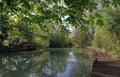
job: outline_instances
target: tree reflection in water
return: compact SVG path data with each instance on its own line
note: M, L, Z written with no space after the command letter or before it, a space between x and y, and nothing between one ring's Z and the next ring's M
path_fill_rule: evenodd
M58 72L57 77L72 77L72 74L75 72L80 71L76 69L78 69L77 60L75 57L74 53L73 52L69 52L69 55L67 61L67 65L63 73L59 73Z
M80 77L89 77L88 75L90 72L91 65L92 63L91 59L88 54L81 52L83 51L73 52L68 52L73 50L65 50L61 49L63 50L53 50L38 52L19 53L9 54L4 55L0 55L0 77Z

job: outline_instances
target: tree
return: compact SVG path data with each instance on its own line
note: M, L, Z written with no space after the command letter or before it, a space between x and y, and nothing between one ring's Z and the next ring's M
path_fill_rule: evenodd
M41 20L43 19L42 16L43 15L38 16L39 13L38 12L36 16L36 12L35 14L37 7L35 3L37 2L34 2L30 1L30 3L29 3L25 1L21 2L20 0L15 2L13 2L9 0L5 1L4 1L0 2L1 6L0 4L0 9L1 13L0 14L1 17L0 22L1 20L0 27L1 32L0 35L0 47L3 47L4 45L4 41L9 39L10 38L18 38L27 39L28 42L33 43L34 41L34 44L37 37L40 39L44 39L47 40L48 35L47 37L46 35L48 34L46 33L45 32L40 29L42 29L39 23L42 22ZM33 7L29 4L33 4L36 6L32 8ZM37 21L38 23L36 23ZM40 17L42 18L39 18ZM42 35L42 38L41 37Z
M87 25L83 28L78 28L76 29L74 34L72 38L72 40L76 43L77 47L83 48L87 46L90 46L91 44L91 40L93 40L94 34L94 27L90 26L87 26Z
M53 29L50 33L49 47L52 48L62 48L69 47L69 48L74 46L73 42L69 36L70 35L66 33L65 35L64 32L61 32L60 25L57 25L54 31Z
M111 53L113 54L111 55L119 55L120 51L119 53L120 49L120 41L119 36L120 38L120 31L119 33L120 29L120 14L119 9L115 9L115 8L111 10L104 10L104 11L103 15L101 12L101 16L102 15L105 22L105 25L101 27L96 27L96 32L94 38L92 42L93 46L96 48L104 49L106 52Z
M84 15L85 15L86 10L90 11L88 12L93 12L97 7L97 3L93 0L85 0L87 1L81 0L62 0L28 0L16 0L1 0L0 5L0 25L3 27L0 27L1 28L0 37L0 46L3 46L3 42L7 39L9 35L9 31L14 29L13 28L19 29L17 30L20 32L22 31L19 28L22 24L23 26L24 27L32 25L39 25L43 31L49 31L50 27L53 27L53 25L51 25L53 22L54 21L57 23L65 24L63 26L59 26L62 28L60 28L62 32L66 32L69 25L67 24L70 24L74 26L79 26L84 27L84 23L85 25L87 23ZM111 5L116 6L120 4L120 1L118 0L111 0L113 1L105 0L101 0L101 2L105 8L107 6L110 4L113 4ZM27 28L28 31L29 33L29 28ZM31 38L33 37L29 36L27 36ZM25 36L24 34L23 36Z

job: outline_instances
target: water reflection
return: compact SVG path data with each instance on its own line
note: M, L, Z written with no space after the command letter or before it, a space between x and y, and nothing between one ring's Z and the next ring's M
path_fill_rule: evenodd
M60 50L45 50L41 52L37 52L21 53L8 54L4 55L0 55L0 77L89 77L89 72L90 74L92 64L92 60L90 56L88 54L81 50L77 51L58 49Z
M77 72L80 70L76 70L79 68L77 62L77 58L76 60L75 56L73 52L69 52L69 55L67 61L67 65L63 73L59 73L58 72L57 77L74 77L71 75L75 72L79 73Z

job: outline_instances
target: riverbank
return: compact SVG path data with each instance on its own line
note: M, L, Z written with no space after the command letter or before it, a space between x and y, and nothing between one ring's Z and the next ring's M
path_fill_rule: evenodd
M106 54L101 51L96 51L95 54L93 49L93 52L89 51L91 52L94 59L92 73L92 77L120 77L120 60L116 59L114 59L110 56Z
M36 50L36 48L34 47L28 46L30 47L26 46L28 47L15 46L17 47L0 47L0 54L3 53L10 53L15 52L28 51Z

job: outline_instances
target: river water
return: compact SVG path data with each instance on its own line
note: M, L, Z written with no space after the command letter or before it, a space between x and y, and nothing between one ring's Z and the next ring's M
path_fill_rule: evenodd
M0 56L0 77L90 77L90 73L92 68L92 58L88 52L87 53L85 49L41 49L43 50L39 50L30 52L18 52L14 53L2 54Z

